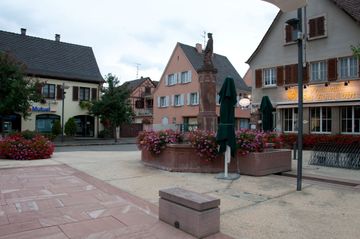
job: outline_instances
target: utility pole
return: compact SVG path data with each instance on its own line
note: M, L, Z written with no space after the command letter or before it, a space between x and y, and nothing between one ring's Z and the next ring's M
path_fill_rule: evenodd
M140 78L139 77L139 69L141 64L139 63L135 63L136 67L136 79Z

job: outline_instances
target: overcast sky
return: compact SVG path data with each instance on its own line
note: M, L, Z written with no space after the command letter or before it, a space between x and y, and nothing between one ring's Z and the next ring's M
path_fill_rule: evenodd
M117 75L122 83L126 81L136 79L137 64L139 64L139 76L148 76L153 80L159 80L173 50L177 42L195 46L196 42L204 44L203 31L212 32L214 40L214 52L228 57L241 76L245 74L248 66L245 62L255 50L274 18L278 11L276 7L260 0L182 0L178 1L168 0L65 0L58 1L40 0L0 0L0 29L7 31L19 33L21 27L26 28L28 35L49 39L54 39L55 32L61 35L61 41L82 45L91 46L94 52L102 75L109 73Z

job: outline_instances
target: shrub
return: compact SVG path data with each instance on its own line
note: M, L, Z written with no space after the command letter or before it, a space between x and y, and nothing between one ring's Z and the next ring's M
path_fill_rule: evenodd
M24 133L19 133L10 135L6 137L0 141L0 154L6 158L20 160L24 160L41 159L50 158L54 150L54 145L45 137L39 134L35 134L32 138L25 138Z
M113 136L113 132L109 129L106 129L99 131L98 137L101 138L112 138Z
M199 130L195 130L188 133L188 137L190 141L190 142L197 152L198 155L203 158L209 161L215 160L218 154L218 145L216 141L216 136L214 132Z
M140 132L137 138L137 144L140 150L141 149L145 149L149 151L154 154L160 154L162 150L166 147L166 144L171 143L178 143L182 142L182 136L179 132L171 130L166 130L162 131L144 131Z
M60 135L62 131L61 127L60 120L55 120L55 121L52 127L52 134L56 136Z
M77 126L74 118L72 117L73 118L69 118L65 125L65 134L68 136L74 136L76 134Z

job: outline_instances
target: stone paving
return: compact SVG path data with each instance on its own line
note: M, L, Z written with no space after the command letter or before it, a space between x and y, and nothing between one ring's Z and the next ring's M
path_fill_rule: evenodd
M52 166L42 166L0 169L0 239L6 239L32 238L37 239L87 238L99 239L104 238L108 239L115 238L194 238L189 235L178 230L162 222L157 219L157 207L147 202L77 170L65 165L54 165ZM210 238L227 238L226 236L219 234Z

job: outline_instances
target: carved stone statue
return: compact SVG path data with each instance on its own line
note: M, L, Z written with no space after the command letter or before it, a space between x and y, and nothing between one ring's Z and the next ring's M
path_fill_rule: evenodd
M204 67L208 68L209 67L213 67L212 57L213 53L213 42L212 33L208 33L208 38L209 38L205 49L204 52Z

